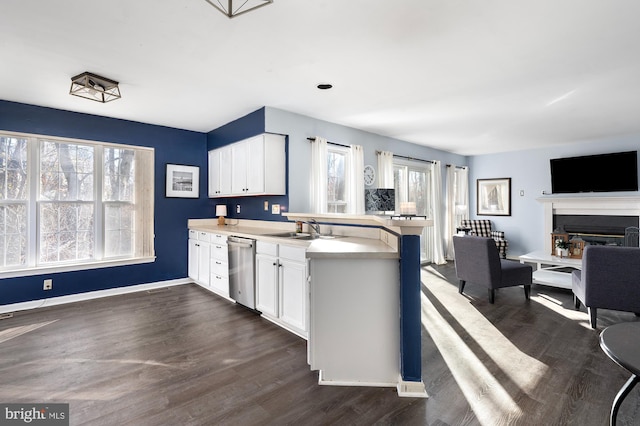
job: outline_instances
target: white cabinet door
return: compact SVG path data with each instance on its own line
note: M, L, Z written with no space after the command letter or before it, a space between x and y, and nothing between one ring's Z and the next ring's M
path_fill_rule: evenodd
M232 179L231 177L232 193L235 195L245 195L247 191L247 145L246 141L231 144L231 167Z
M278 262L277 258L269 255L260 254L256 254L256 309L260 311L265 315L270 317L277 318L278 314Z
M219 196L220 178L220 150L211 150L208 154L208 194L209 198Z
M280 310L279 315L281 320L285 323L301 332L306 334L308 330L307 321L308 301L307 278L307 272L306 263L295 262L287 259L280 258L279 276L280 304Z
M199 242L195 239L188 239L188 276L194 280L198 281L198 271L199 253L198 248L199 250Z
M231 147L224 147L222 148L209 151L208 178L209 187L208 192L209 197L212 198L231 195Z
M246 149L249 154L247 157L247 170L246 182L247 194L260 194L265 192L265 146L264 137L261 135L246 141Z
M219 149L220 153L219 162L220 173L219 184L219 194L222 196L227 196L232 194L232 171L231 166L232 162L231 157L231 147L224 147Z
M198 282L203 285L208 287L210 284L210 244L205 242L198 241Z

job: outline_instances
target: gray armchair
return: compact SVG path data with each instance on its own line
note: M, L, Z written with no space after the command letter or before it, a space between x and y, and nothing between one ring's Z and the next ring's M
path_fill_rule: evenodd
M466 282L483 285L488 288L489 302L493 304L495 299L495 289L505 287L524 285L525 298L529 301L532 278L532 267L518 262L500 258L497 246L492 238L473 236L453 236L456 273L459 280L459 294L463 292Z
M587 308L592 329L596 329L597 312L598 308L630 312L640 316L640 247L622 247L589 245L584 248L582 260L582 270L572 271L572 288L575 308L579 309L582 302Z

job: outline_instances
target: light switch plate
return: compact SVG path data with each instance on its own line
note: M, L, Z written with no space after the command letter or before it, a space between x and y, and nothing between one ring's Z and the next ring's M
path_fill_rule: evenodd
M268 211L269 209L269 203L268 201L264 201L264 211Z
M273 204L272 207L272 214L280 214L280 205L278 204Z

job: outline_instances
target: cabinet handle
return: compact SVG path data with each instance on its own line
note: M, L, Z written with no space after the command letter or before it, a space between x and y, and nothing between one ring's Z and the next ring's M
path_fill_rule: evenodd
M274 261L273 266L277 266L277 262L276 264Z
M218 265L221 265L221 262L216 261L217 266Z

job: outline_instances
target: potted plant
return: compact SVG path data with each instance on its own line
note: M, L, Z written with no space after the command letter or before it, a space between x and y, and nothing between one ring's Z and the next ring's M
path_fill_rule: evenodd
M569 241L568 241L561 239L557 239L555 242L557 256L564 257L568 257L569 255L569 251L570 245Z

